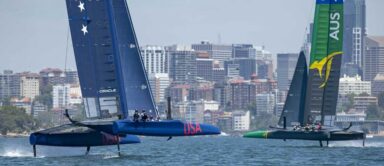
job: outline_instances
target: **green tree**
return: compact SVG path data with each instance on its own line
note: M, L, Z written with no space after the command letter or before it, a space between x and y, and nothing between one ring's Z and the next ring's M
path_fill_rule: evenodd
M4 107L0 107L0 133L3 135L7 135L8 132L12 132L19 133L31 131L31 130L36 129L37 125L33 118L30 115L26 114L25 110L23 109L12 106L2 106Z
M366 92L364 92L358 95L359 96L364 97L367 96L371 96Z
M378 120L382 119L383 116L382 113L381 109L375 105L369 105L367 108L367 119L370 120Z

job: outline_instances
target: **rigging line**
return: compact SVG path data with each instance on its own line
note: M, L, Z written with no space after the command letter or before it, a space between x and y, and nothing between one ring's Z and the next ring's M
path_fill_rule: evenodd
M68 56L69 42L69 30L70 32L69 24L67 30L66 45L65 57L64 72L68 71L67 70L67 62ZM68 81L67 78L67 76L65 80L67 82Z
M70 29L69 24L67 30L66 45L65 55L64 70L64 77L65 77L63 86L64 86L65 89L65 85L68 83L67 70L67 61L68 57L69 41L69 35ZM64 90L65 99L67 95L66 93L68 93L67 90ZM63 120L63 118L61 115L60 122L61 124ZM65 110L67 110L67 105L63 106L65 107ZM68 100L67 102L69 102Z

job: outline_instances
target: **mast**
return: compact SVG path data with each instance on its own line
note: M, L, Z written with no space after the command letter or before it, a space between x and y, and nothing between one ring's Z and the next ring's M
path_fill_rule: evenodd
M342 54L343 32L343 0L316 0L316 7L312 39L312 44L309 68L309 77L307 87L306 103L304 115L304 124L309 123L313 123L318 121L327 126L333 126L335 119L340 72Z

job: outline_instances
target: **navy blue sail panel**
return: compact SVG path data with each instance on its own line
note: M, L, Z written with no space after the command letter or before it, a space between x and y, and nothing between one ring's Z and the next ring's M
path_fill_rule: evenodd
M125 0L107 0L109 5L110 23L112 27L113 41L114 49L118 59L117 60L116 64L119 69L118 73L118 77L121 89L125 89L121 93L122 107L128 110L129 113L133 113L133 110L137 109L141 110L145 110L151 114L156 118L157 113L147 77L141 57L139 47L129 11L127 4Z
M89 1L67 0L68 13L73 43L80 82L84 99L85 107L88 117L108 117L112 114L122 114L126 119L129 110L142 109L155 113L155 109L149 84L145 74L136 38L126 3L124 0L105 0Z
M106 2L100 1L90 1L66 0L69 21L77 68L87 117L94 118L108 118L116 114L125 114L119 111L119 96L118 92L120 87L118 85L117 76L111 31L108 14L106 7Z
M295 125L304 125L304 112L305 106L306 86L308 77L307 70L307 66L306 62L305 55L302 51L300 53L296 66L293 78L288 92L286 101L282 112L279 120L278 125L283 126L284 124L284 116L286 119L286 123L288 126Z

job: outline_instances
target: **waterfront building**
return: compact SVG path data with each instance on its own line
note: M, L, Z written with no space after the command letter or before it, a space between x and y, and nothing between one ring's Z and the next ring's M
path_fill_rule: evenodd
M367 81L362 81L360 76L358 75L353 76L355 77L350 77L346 75L344 75L344 76L340 78L339 87L339 95L355 94L358 95L364 93L371 95L371 82Z
M356 113L351 113L341 112L336 114L336 122L361 122L365 121L366 115L364 112Z
M54 85L53 88L52 97L53 95L53 108L64 108L69 105L70 99L70 85L68 84L62 84L60 85Z
M353 108L358 112L361 112L366 113L368 107L371 105L377 106L378 104L378 102L377 97L371 96L358 96L354 97L354 104Z
M233 117L233 130L236 131L248 131L250 128L250 111L234 111L232 115Z

